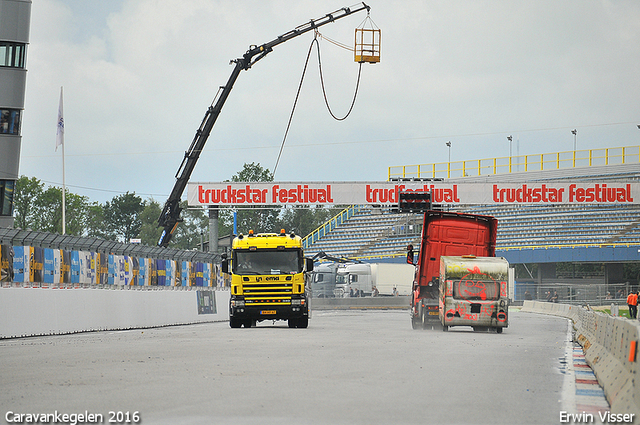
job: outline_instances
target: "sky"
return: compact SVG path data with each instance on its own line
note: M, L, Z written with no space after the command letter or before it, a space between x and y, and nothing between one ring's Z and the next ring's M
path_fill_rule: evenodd
M311 56L276 175L275 181L386 181L389 167L463 160L522 155L574 150L609 148L640 145L640 3L636 0L521 0L370 0L370 19L381 31L381 63L363 65L354 109L345 121L333 120L324 103L315 49ZM27 53L27 81L19 174L42 180L48 186L62 186L62 149L55 150L57 113L60 91L64 87L65 153L65 182L70 191L101 203L127 192L163 203L171 192L179 166L220 86L225 85L233 68L229 61L241 57L250 46L263 44L299 26L349 4L298 0L37 0L32 3L30 41ZM310 32L276 46L272 52L238 77L191 177L192 182L218 182L231 179L247 163L257 163L273 172L314 34ZM336 115L345 115L353 99L359 67L350 51L336 46L326 39L353 46L354 29L366 23L364 10L319 28L321 61L328 102Z

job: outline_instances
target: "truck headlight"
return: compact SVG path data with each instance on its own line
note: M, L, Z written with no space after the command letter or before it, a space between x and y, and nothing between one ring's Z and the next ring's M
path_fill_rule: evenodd
M301 299L292 299L291 301L291 305L301 305L303 304L303 300Z
M231 306L234 307L244 307L245 305L245 301L243 300L231 300Z

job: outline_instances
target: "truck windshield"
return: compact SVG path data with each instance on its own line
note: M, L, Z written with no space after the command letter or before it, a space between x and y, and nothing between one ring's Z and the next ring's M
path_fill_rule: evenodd
M300 273L303 269L303 265L301 253L299 249L287 250L277 250L263 250L257 251L239 250L235 252L233 264L233 273L238 274L256 274L260 275L271 274L289 274Z
M500 295L499 286L497 282L492 280L487 281L485 280L477 280L466 279L462 280L453 281L453 297L456 299L463 299L471 301L482 300L498 300Z

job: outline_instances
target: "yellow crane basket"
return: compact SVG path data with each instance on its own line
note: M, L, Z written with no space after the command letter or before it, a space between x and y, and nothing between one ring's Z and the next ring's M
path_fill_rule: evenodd
M380 62L381 30L377 28L371 19L368 17L364 20L371 23L372 28L364 28L364 21L361 28L355 28L355 39L354 56L355 62L362 63L366 62L371 63L376 63Z

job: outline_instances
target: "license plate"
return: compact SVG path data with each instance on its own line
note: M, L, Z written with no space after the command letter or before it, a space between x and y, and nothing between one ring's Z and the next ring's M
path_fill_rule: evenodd
M259 313L262 315L272 315L276 314L276 311L274 310L263 310Z
M431 311L430 310L429 315L437 315L440 313L437 311Z

